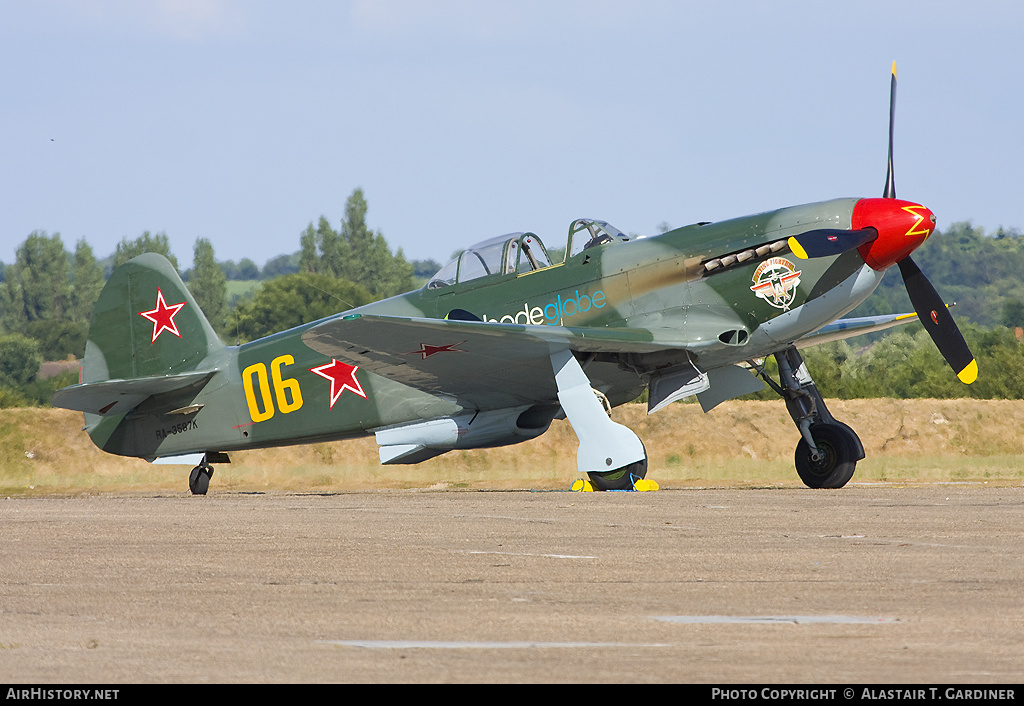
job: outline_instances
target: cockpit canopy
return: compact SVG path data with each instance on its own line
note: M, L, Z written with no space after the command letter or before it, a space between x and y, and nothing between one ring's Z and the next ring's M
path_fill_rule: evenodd
M522 274L546 268L558 263L552 260L540 239L534 233L513 233L483 241L463 251L434 275L427 285L427 289L436 289L493 275ZM592 247L614 243L625 242L629 240L622 232L605 222L591 219L578 219L570 225L567 244L564 251L556 251L559 261L566 261Z
M631 239L616 228L605 221L581 218L576 220L570 225L566 250L569 258L576 256L585 250L600 245L611 244L629 241Z

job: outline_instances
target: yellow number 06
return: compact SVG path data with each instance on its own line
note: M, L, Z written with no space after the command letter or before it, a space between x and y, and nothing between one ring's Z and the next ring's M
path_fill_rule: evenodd
M262 363L257 363L247 367L242 375L246 399L253 422L260 422L268 420L274 416L275 411L268 379L267 366ZM286 354L274 359L270 366L274 394L278 407L282 413L289 413L300 409L303 403L299 383L295 378L283 379L281 371L284 365L294 365L294 357ZM259 389L262 410L258 402L254 386L254 378Z

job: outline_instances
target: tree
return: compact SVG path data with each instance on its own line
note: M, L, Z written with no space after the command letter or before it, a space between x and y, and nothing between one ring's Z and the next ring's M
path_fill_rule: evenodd
M65 360L70 356L81 359L84 355L88 333L88 322L84 320L65 320L56 321L52 320L44 320L29 322L18 332L32 339L37 343L38 349L44 360L52 361Z
M410 263L413 268L413 273L414 277L424 279L429 278L440 270L443 265L432 258L425 260L414 260Z
M317 227L310 223L300 237L300 272L328 275L349 280L363 286L377 299L405 292L413 288L413 265L407 262L401 249L393 255L383 235L368 228L365 221L367 205L361 189L356 189L346 202L345 216L340 232L334 230L325 216L321 216Z
M347 264L352 256L352 248L344 236L333 229L327 219L321 215L316 232L316 238L320 254L321 273L340 278L344 276Z
M365 286L375 297L382 298L408 291L413 287L413 266L407 262L401 249L393 256L381 232L372 232L366 225L365 218L368 207L362 191L357 188L346 202L345 219L342 224L341 237L348 245L349 252L340 274L347 279Z
M373 298L365 288L348 281L321 274L307 273L297 273L282 276L266 282L260 290L252 299L241 302L235 309L233 322L239 342L246 342L369 303Z
M74 258L70 260L59 235L50 236L34 231L18 249L16 263L6 268L4 284L0 287L3 329L8 332L22 334L35 340L38 352L50 360L66 359L68 355L83 356L91 311L103 283L102 271L84 240L78 243Z
M315 274L319 272L320 268L320 257L318 253L317 238L317 234L311 221L301 236L300 241L299 272Z
M8 387L19 387L34 379L38 372L43 359L36 341L21 334L7 334L0 337L0 385Z
M1009 299L1003 303L1002 312L1002 323L1008 327L1019 327L1024 326L1024 301L1017 299Z
M251 258L243 258L238 264L238 275L237 279L242 281L259 280L261 275L258 265Z
M983 230L965 222L956 222L943 231L937 231L912 255L915 261L927 275L945 301L958 304L953 311L954 318L992 326L1006 323L1006 314L1016 314L1006 309L1007 302L1024 301L1024 282L1019 274L1024 271L1024 239L1018 231L1003 229L988 237ZM912 311L912 307L898 268L890 268L873 294L849 316L861 316Z
M71 264L72 296L71 318L76 321L86 322L91 320L92 311L104 283L103 269L97 262L92 249L85 240L81 239L77 242L74 258Z
M350 248L350 258L343 265L343 271L346 277L352 281L365 284L371 277L374 271L380 268L380 263L375 260L380 255L375 246L375 235L366 225L365 218L368 206L361 189L357 188L347 200L345 210L345 216L340 233Z
M336 231L331 227L327 217L321 216L315 230L311 222L303 234L301 240L300 271L337 277L342 277L346 267L346 262L350 256L350 248L348 242Z
M267 261L261 271L260 276L261 279L269 279L288 274L293 274L300 271L300 253L297 252L290 255L280 255Z
M177 271L178 265L176 258L170 253L169 239L165 233L159 233L153 236L149 231L145 231L142 235L130 242L126 236L116 247L114 261L114 268L118 267L133 258L147 252L154 252L162 255L168 259Z
M68 257L59 234L49 236L44 232L34 231L18 249L15 263L6 268L2 302L4 327L9 331L18 330L29 322L43 320L60 320L68 314L72 304Z
M207 238L200 238L195 241L193 266L189 282L189 289L215 331L223 331L227 321L227 290L225 274L215 260L212 243Z
M261 279L260 267L250 258L244 258L236 264L233 260L221 261L218 264L228 281L251 281Z

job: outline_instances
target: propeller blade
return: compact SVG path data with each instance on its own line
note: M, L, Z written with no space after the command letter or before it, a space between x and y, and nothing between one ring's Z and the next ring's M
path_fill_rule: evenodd
M892 68L890 99L889 134L888 151L888 164L886 182L883 194L883 198L896 198L894 179L893 151L896 89L897 84L896 71L896 64L894 60Z
M978 367L975 359L947 308L930 282L913 260L908 256L898 262L910 299L920 319L942 355L956 373L959 379L966 384L972 384L978 377Z
M789 238L788 243L793 253L801 259L805 259L832 256L855 249L878 238L878 231L870 226L856 230L822 229L808 231Z

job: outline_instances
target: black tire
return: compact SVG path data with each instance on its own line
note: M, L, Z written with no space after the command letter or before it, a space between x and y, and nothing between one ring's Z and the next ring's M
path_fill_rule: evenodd
M614 490L632 490L634 481L645 478L648 465L646 454L643 459L616 470L602 473L596 472L588 472L588 476L595 490L601 491Z
M208 467L198 466L192 469L189 478L189 489L193 495L206 495L208 490L210 481L213 471Z
M857 461L863 457L859 440L855 433L843 424L820 424L811 427L811 434L822 457L817 461L812 460L810 448L802 437L795 450L795 464L797 472L802 481L810 488L840 488L846 485L854 474Z

